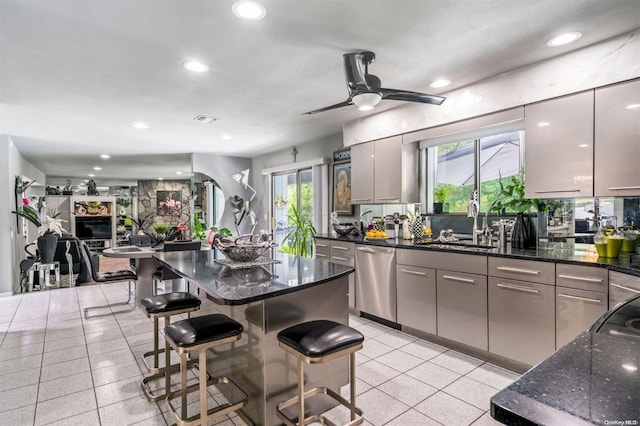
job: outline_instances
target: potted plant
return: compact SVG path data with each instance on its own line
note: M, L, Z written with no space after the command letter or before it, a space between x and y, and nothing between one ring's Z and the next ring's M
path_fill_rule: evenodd
M57 245L58 237L56 234L60 236L66 231L61 225L64 220L57 218L59 213L52 214L52 216L46 215L43 222L38 212L31 206L26 204L11 213L24 218L36 226L39 236L37 240L38 254L42 263L52 263L54 258Z
M516 219L512 228L511 245L514 248L535 248L537 244L536 230L529 214L534 209L538 212L543 212L546 208L545 203L537 199L529 199L525 197L525 177L524 168L522 168L519 173L508 178L505 183L500 177L500 184L501 192L499 197L489 210L500 213L516 213Z
M315 242L314 237L316 233L316 229L310 220L301 217L295 206L291 205L288 216L288 223L292 230L287 233L283 240L280 251L285 253L307 257L313 257Z
M434 199L433 208L433 214L441 214L443 211L443 205L446 199L448 191L446 185L440 185L435 188L433 192Z

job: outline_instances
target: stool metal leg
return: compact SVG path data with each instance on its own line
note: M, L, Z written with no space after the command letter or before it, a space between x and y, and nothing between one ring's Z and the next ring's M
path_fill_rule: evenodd
M199 390L200 396L200 420L204 426L208 423L207 400L207 385L206 368L199 368L199 378L200 386ZM199 366L206 366L206 350L199 351Z
M188 390L187 381L187 368L186 364L188 353L181 353L180 356L181 360L180 364L181 378L181 419L187 419L187 388ZM203 370L205 368L201 367Z
M355 362L356 356L354 351L350 355L349 370L350 368L350 399L351 405L350 409L351 413L351 421L353 422L356 418L356 414L355 410L356 404L356 389L355 384L356 380L355 367Z
M298 358L297 362L298 366L298 387L299 419L299 425L304 426L305 422L304 393L304 364L302 359Z
M126 305L130 304L132 297L132 282L131 279L128 283L128 297L127 301L115 303L97 306L85 307L84 310L84 314L85 318L89 318L88 311L91 309L112 308L111 307ZM108 312L103 314L93 315L91 317L98 317L102 316L111 315L115 313L119 313L132 312L136 307L135 302L129 310L125 310L116 312Z

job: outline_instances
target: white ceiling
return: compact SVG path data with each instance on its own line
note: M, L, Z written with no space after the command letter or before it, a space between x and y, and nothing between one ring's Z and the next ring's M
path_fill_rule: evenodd
M95 172L97 182L115 176L136 178L175 177L176 168L189 167L188 153L195 152L251 157L340 133L343 123L368 114L349 107L310 116L301 113L343 101L347 96L342 67L342 53L372 49L378 57L369 70L380 77L384 87L439 94L510 70L549 58L640 28L640 0L631 0L262 0L268 12L264 20L256 22L241 21L231 13L232 0L0 0L0 133L10 135L25 158L49 176L81 178ZM584 37L570 46L550 48L544 44L552 36L565 31L581 31ZM193 58L208 64L210 71L202 75L183 70L182 63ZM444 76L454 81L448 89L429 89L429 81ZM192 120L198 113L218 117L222 120L208 125ZM373 113L399 105L396 101L384 101ZM131 125L141 120L151 128L139 131ZM97 158L104 152L114 157L107 161ZM93 172L92 167L101 163L103 171ZM233 135L231 141L220 139L222 134Z

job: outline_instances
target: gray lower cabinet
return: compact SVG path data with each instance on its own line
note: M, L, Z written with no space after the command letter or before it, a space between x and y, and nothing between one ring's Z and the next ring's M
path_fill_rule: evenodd
M397 322L402 325L435 335L437 331L436 324L436 271L433 269L407 265L398 264L396 267L397 279Z
M535 365L553 353L555 349L555 286L495 277L488 277L488 317L489 351L495 354L530 365Z
M348 266L355 266L354 252L355 248L355 244L352 242L332 241L330 243L330 260L331 262ZM349 305L351 308L355 308L356 302L355 277L355 273L349 275Z
M580 333L588 329L599 318L607 311L607 306L608 302L606 293L582 290L564 287L556 287L556 350L573 340Z
M560 348L577 336L581 332L586 330L602 315L607 311L608 307L607 289L608 285L608 270L604 268L557 263L556 268L556 349Z
M609 309L636 296L640 295L640 276L636 276L613 271L609 271Z
M443 270L437 270L437 334L442 337L484 350L488 350L487 309L487 277L482 275L468 274Z

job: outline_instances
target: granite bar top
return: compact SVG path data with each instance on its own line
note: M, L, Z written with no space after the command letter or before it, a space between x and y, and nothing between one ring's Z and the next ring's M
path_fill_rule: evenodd
M242 305L302 290L329 282L353 272L355 268L327 262L322 260L298 257L276 252L271 257L281 262L241 269L234 269L214 261L218 259L224 259L224 255L215 249L206 251L161 252L153 255L167 267L192 282L203 290L209 298L218 303L228 305Z
M640 333L627 325L617 323L608 328L594 327L589 331L582 333L547 359L530 370L526 374L491 398L491 416L505 424L576 425L589 424L612 425L640 425L640 377L638 371L640 364ZM636 316L640 313L640 297L625 305L636 304L633 310L635 321L640 321ZM603 318L615 318L621 308L616 308L616 312L604 314Z
M394 239L376 240L369 240L365 237L340 237L330 234L318 234L316 238L340 241L349 241L354 243L407 249L430 250L483 255L493 257L501 257L561 263L574 264L589 266L601 267L620 272L640 276L640 253L621 253L618 258L604 258L598 256L594 245L588 244L560 243L551 243L532 250L516 249L509 247L505 249L467 246L448 245L433 243L415 243L411 240Z

